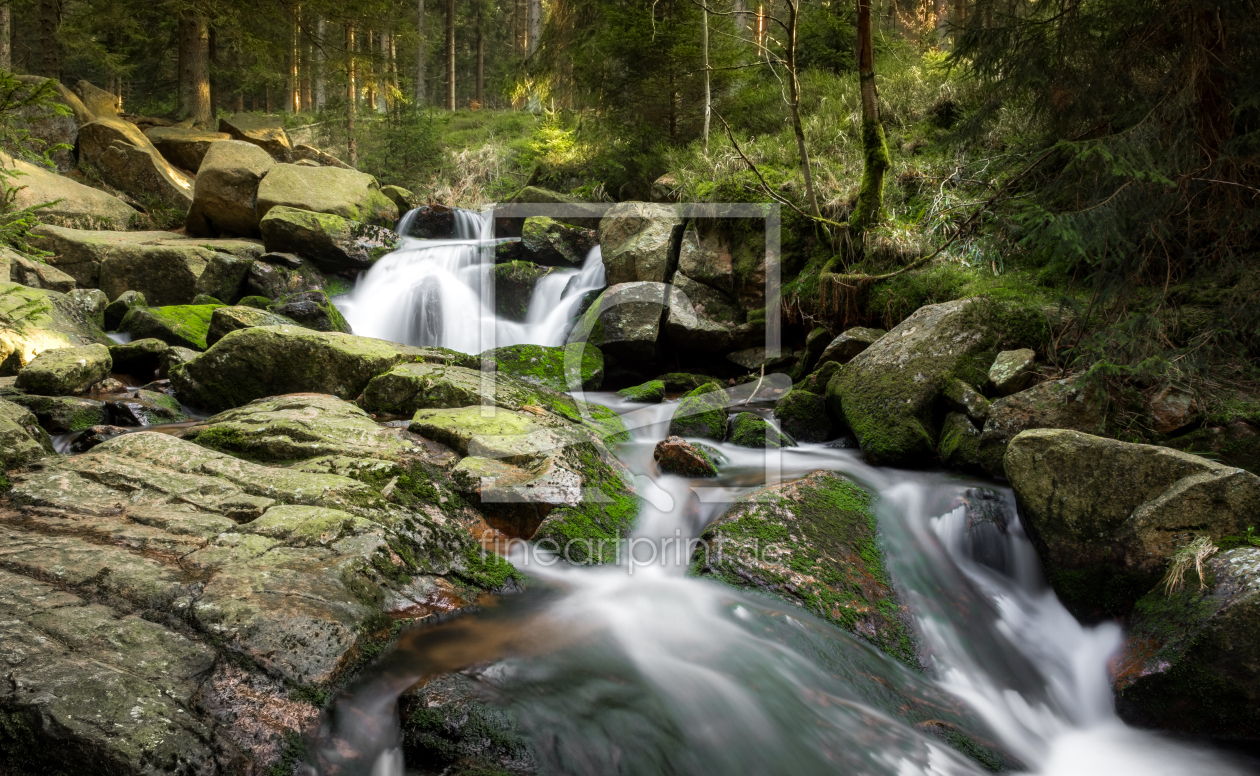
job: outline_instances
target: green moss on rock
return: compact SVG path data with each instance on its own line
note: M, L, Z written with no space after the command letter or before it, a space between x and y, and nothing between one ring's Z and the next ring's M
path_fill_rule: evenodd
M134 339L155 338L172 345L202 351L208 348L207 338L213 312L222 305L182 305L162 307L132 307L119 325L120 330L130 333Z
M604 359L601 351L591 344L574 342L562 347L530 345L519 345L497 348L483 353L482 357L493 361L498 371L528 382L536 383L558 391L571 391L570 382L584 390L599 390L604 374ZM570 362L566 373L566 361Z
M630 402L649 403L659 403L665 399L666 393L666 385L662 380L657 379L635 386L617 391L618 395Z
M669 431L670 436L699 437L721 441L726 437L727 411L729 407L729 397L719 383L706 383L687 393L681 398L670 422Z

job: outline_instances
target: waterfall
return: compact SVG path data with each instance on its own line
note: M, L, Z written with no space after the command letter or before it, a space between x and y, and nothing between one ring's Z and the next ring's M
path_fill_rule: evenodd
M605 286L604 270L599 247L592 248L581 269L556 268L540 280L531 297L525 322L498 320L494 314L494 288L490 280L495 261L493 211L477 212L455 209L455 236L448 239L422 239L405 236L396 250L383 257L359 279L351 292L334 300L356 334L414 345L446 347L473 355L495 347L522 344L561 346L587 293ZM406 235L419 211L409 211L399 223L398 233Z

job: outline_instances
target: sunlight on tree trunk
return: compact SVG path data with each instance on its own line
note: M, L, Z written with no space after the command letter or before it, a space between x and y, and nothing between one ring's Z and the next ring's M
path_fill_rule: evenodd
M293 114L300 113L301 107L299 72L300 65L299 50L300 5L296 5L292 12L292 21L289 45L289 59L287 71L287 82L286 109Z
M878 223L883 202L884 175L891 165L885 135L880 117L873 62L873 43L871 31L870 0L858 0L858 64L860 83L862 118L862 139L864 154L864 167L856 206L850 224L856 231L863 231Z
M11 9L10 5L6 3L0 7L0 69L8 70L12 70L11 41Z
M327 55L324 48L327 44L327 26L325 18L321 16L317 19L316 32L318 39L314 48L315 66L314 79L314 106L317 111L322 111L325 106L327 97L326 88L326 71Z
M347 161L350 166L357 168L358 157L356 131L355 123L357 108L356 61L355 50L356 45L355 36L355 25L351 22L346 24L345 30L347 58Z
M455 71L456 56L455 37L455 17L456 13L455 0L447 0L446 29L446 109L454 111L456 106Z
M541 36L542 24L542 4L541 0L528 0L528 43L527 56L532 56L537 50Z
M179 80L179 90L180 116L185 119L191 118L195 124L210 124L211 118L209 72L209 33L206 18L193 10L186 10L180 15Z

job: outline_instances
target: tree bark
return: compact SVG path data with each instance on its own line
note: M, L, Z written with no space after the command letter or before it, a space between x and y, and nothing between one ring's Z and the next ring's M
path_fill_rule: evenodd
M39 9L42 54L39 74L49 78L60 79L60 44L58 38L60 19L60 0L40 0Z
M378 77L377 102L376 108L378 113L387 113L390 99L389 60L389 33L382 31L379 36L380 60L381 64Z
M11 6L7 3L0 7L0 69L12 70L11 25Z
M356 130L357 94L355 44L355 27L353 23L347 23L345 29L347 57L347 145L348 157L347 161L350 166L357 168L357 145Z
M316 22L317 39L315 47L314 76L314 106L317 111L322 111L325 106L327 97L326 86L326 72L327 54L324 48L327 44L327 22L321 15Z
M711 91L709 49L709 26L708 7L706 2L703 9L702 41L703 53L704 81L704 94L703 139L703 149L707 153L708 149L711 114Z
M314 105L312 91L312 46L308 39L301 50L301 103L303 110L309 111L313 109Z
M484 79L485 47L483 23L484 21L483 14L484 0L477 0L476 31L476 69L475 92L475 100L480 107L484 100Z
M856 231L863 231L878 223L882 207L884 176L890 165L885 135L879 113L878 97L873 66L873 43L871 31L870 0L858 0L857 53L860 83L862 118L862 139L864 151L864 166L857 203L850 224Z
M425 0L417 0L418 10L417 24L418 34L417 69L415 97L417 107L423 107L426 103L426 69L427 47L425 8Z
M291 32L289 43L286 94L286 110L295 114L299 113L302 107L301 103L299 73L300 68L299 43L300 5L294 8L291 20Z
M446 19L446 109L454 111L456 106L455 73L456 52L455 45L455 25L456 5L455 0L447 0Z
M181 12L179 24L180 40L179 63L179 113L185 119L191 118L195 124L207 125L211 122L209 50L209 32L206 18L192 9Z
M541 36L542 24L542 5L541 0L528 0L528 45L527 56L532 56L537 50Z
M786 62L789 90L789 108L799 153L809 206L812 214L816 217L821 217L816 195L800 112L800 88L796 60L797 25L800 0L787 0L788 20L786 55ZM859 4L865 3L868 10L868 34L869 32L869 0L859 0Z

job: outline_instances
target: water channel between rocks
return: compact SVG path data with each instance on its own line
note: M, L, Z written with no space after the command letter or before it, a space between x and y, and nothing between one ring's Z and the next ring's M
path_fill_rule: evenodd
M879 468L865 464L857 450L811 444L771 451L718 444L728 461L715 481L658 474L651 455L655 443L665 437L675 403L631 404L610 393L587 393L585 398L620 412L634 437L615 452L634 474L644 503L629 557L613 567L574 567L537 548L518 549L511 560L529 576L528 590L438 626L414 629L339 695L311 744L311 773L389 776L420 772L402 756L397 698L424 679L462 669L488 703L507 712L528 744L536 772L551 774L978 774L986 769L947 742L976 741L1022 771L1060 776L1091 774L1242 774L1255 768L1217 749L1127 727L1115 716L1107 666L1122 640L1117 625L1081 626L1059 602L1042 576L1039 560L1021 527L1009 488L952 474ZM912 670L848 632L774 599L689 575L690 544L733 498L759 485L798 478L816 470L834 470L871 490L890 570L915 621L924 670ZM490 218L459 212L458 240L411 241L379 262L339 304L358 334L478 353L489 335L496 344L561 344L582 296L605 282L597 248L582 268L553 272L536 288L524 324L498 319L483 301L494 252L486 249ZM997 519L979 524L973 515L978 498Z

